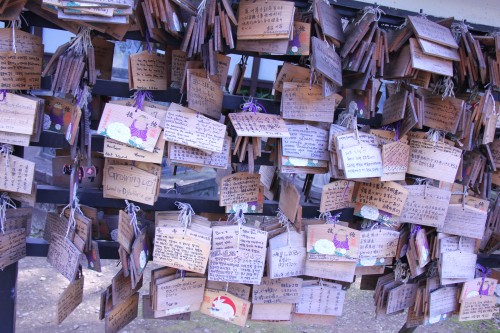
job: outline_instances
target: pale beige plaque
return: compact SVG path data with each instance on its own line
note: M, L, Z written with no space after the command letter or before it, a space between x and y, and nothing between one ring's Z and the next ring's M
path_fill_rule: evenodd
M255 247L254 251L250 251L240 248L220 250L214 250L210 251L210 255L208 267L208 279L214 281L222 281L249 284L260 284L264 269L266 248L264 247L259 248Z
M410 49L412 68L417 69L437 74L451 77L453 74L453 61L447 60L424 54L418 43L415 38L410 38Z
M304 314L320 315L341 316L346 293L340 284L330 283L323 283L323 285L304 285L301 292L301 297L295 308L295 313Z
M151 54L145 51L140 53L130 55L129 62L131 76L129 79L129 89L155 90L167 90L168 86L167 59L165 56L158 54Z
M175 163L182 163L201 166L209 166L214 168L225 169L227 168L230 162L231 137L225 137L222 153L208 152L208 153L199 149L179 144L173 142L169 142L168 147L168 155L170 160Z
M104 141L104 149L103 153L104 157L108 158L112 158L154 163L161 164L163 158L165 146L165 141L162 133L160 135L152 153L144 150L135 148L123 143L106 137Z
M383 169L381 150L377 147L365 144L362 144L342 149L341 154L343 162L345 175L347 179L359 178L380 177L382 174Z
M154 298L153 310L158 311L162 311L162 314L167 315L171 315L189 312L198 311L202 303L205 289L206 278L202 277L184 277L156 284L156 294Z
M308 82L310 74L310 69L292 64L288 62L284 62L283 66L279 72L277 77L272 88L280 92L282 92L284 82Z
M8 266L18 261L26 256L26 229L22 228L11 230L0 235L0 270L4 269Z
M495 296L476 296L476 297L465 299L460 306L459 317L458 316L459 321L484 320L491 319L496 311L495 310L497 300Z
M389 314L397 312L413 306L415 303L418 288L418 284L414 283L405 283L388 291L387 308L386 314Z
M457 299L458 287L454 287L446 286L448 287L441 288L431 292L429 299L429 313L430 317L434 317L443 314L449 313L458 310L458 303Z
M334 112L336 108L342 99L340 95L336 94L325 98L322 94L322 88L316 85L310 86L307 84L303 83L283 82L283 91L281 107L282 114L284 119L291 119L332 123Z
M479 209L474 208L467 205L463 206L460 204L450 204L448 208L444 223L438 230L440 232L444 232L450 234L478 239L483 239L487 218L487 213Z
M285 1L268 1L267 3L263 2L242 2L239 7L237 36L239 40L254 39L288 39L292 31L295 8L295 4ZM267 18L262 15L256 13L267 13Z
M193 110L201 113L209 117L219 120L221 116L223 98L224 96L219 84L211 79L195 76L197 75L188 75L188 94L189 108Z
M23 193L24 194L31 194L33 183L35 170L35 163L13 155L6 155L0 154L0 189L6 191Z
M268 273L271 279L303 275L304 273L304 268L306 257L305 234L291 231L290 235L283 233L269 240Z
M253 286L252 291L252 303L257 304L266 304L289 303L296 303L300 300L300 296L303 279L294 277L271 279L268 277L263 277L260 285Z
M408 16L409 21L417 37L425 39L430 41L456 49L459 48L457 44L451 33L450 29L437 23L431 21L424 17L418 16Z
M389 143L382 146L382 151L383 171L384 175L387 174L402 173L406 173L408 169L410 150L410 146L406 144L399 141Z
M75 280L78 271L80 258L82 254L68 238L57 234L52 234L47 256L47 261L55 268L66 278L71 282Z
M425 97L423 123L423 125L434 129L452 133L455 134L464 109L465 109L465 101L461 99L450 97L444 99L440 96L434 96L430 95Z
M342 65L340 57L335 51L333 47L329 46L329 44L322 40L316 37L312 37L312 57L311 64L314 68L316 70L334 83L338 86L342 86Z
M421 46L422 50L425 54L441 58L448 60L457 61L461 61L460 57L459 52L455 49L447 47L437 43L432 42L426 39L418 38L419 45Z
M442 227L446 217L451 196L451 191L444 189L440 189L436 187L428 185L408 185L404 188L408 191L408 196L400 217L400 222L417 224L434 227Z
M315 160L322 160L329 161L328 146L328 131L308 124L288 124L287 127L291 137L286 137L282 139L282 151L284 156L292 157L296 157Z
M187 235L183 235L183 228L177 228L177 235L161 227L156 228L155 243L153 254L153 262L161 265L194 272L202 274L205 272L209 256L210 246L209 242L199 240Z
M372 230L360 230L360 244L359 246L360 258L377 258L396 257L396 252L400 235L398 231L393 230L381 229L376 228Z
M401 185L394 182L372 182L370 183L362 183L359 188L356 197L356 202L364 206L365 205L376 208L385 212L398 216L400 216L402 212L409 192Z
M151 205L153 205L155 201L157 193L158 179L159 177L146 171L144 171L136 167L121 165L105 165L103 172L104 176L103 181L103 191L104 197L119 198L131 200Z
M459 251L452 251L450 252L446 252L441 254L440 262L441 266L440 275L442 279L474 279L477 256L476 254Z
M84 278L83 274L80 278L70 283L61 295L58 301L57 306L56 315L57 313L56 322L57 324L61 324L78 306L82 302L83 296L84 282Z
M269 138L282 138L290 136L287 126L280 115L275 115L262 113L244 112L239 113L229 113L229 117L236 131L238 136L264 137Z
M251 304L250 302L224 291L221 291L206 289L201 307L200 312L206 315L232 323L244 327L247 319Z
M120 330L126 326L133 320L137 317L139 297L139 293L135 293L127 299L121 303L114 306L107 315L105 319L105 333L116 333Z
M400 92L390 96L390 97L385 100L383 108L382 121L382 125L390 124L403 119L407 101L408 91L403 88Z
M353 207L352 200L354 188L355 183L350 181L344 180L339 180L323 186L322 190L320 206L320 212L325 212L347 208Z
M410 142L410 158L409 162L408 173L418 176L453 183L459 166L462 153L462 150L441 142L435 143L425 139L412 139Z
M337 261L339 262L316 261L306 260L304 272L304 275L327 279L329 279L346 282L352 283L354 280L355 271L357 263L355 262L345 262Z
M260 174L252 174L244 172L240 172L225 177L221 179L220 188L220 195L219 206L228 206L245 202L252 202L258 200L258 192L260 181Z
M31 135L33 133L36 113L38 108L38 103L36 100L12 93L6 93L5 98L0 103L0 131Z
M226 127L225 125L199 114L195 111L172 102L167 112L164 135L165 140L170 141L208 151L220 153L222 150L226 133Z

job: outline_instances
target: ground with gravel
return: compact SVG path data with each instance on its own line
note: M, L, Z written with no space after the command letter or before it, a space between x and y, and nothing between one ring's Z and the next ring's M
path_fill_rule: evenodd
M55 308L58 298L68 284L67 280L47 263L46 258L29 257L20 261L19 266L16 332L104 332L104 321L98 320L100 293L111 283L111 279L119 269L117 260L103 260L102 273L84 270L85 280L83 303L60 325L54 324ZM305 332L309 333L320 332L397 332L402 326L405 320L405 313L378 319L374 317L373 292L360 290L356 282L347 292L343 316L335 319L334 325L283 323L272 323L248 321L245 329L195 312L188 322L142 319L142 308L140 304L139 316L121 332L153 332L228 333L247 332L260 333ZM415 332L500 332L500 319L498 315L495 319L487 321L460 323L453 319L446 322L418 328ZM145 279L140 294L148 294L150 270L156 267L150 262L145 273Z

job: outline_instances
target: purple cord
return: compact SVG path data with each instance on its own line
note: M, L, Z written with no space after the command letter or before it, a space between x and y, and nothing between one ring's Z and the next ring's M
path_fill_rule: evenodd
M139 90L135 98L133 106L140 110L143 110L145 100L152 100L152 94L150 91L144 90Z

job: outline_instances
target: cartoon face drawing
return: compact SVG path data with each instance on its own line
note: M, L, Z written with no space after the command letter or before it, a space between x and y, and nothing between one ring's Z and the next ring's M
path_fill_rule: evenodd
M219 296L215 298L210 309L210 313L215 317L228 321L234 319L236 312L236 307L233 301L229 298L225 296Z

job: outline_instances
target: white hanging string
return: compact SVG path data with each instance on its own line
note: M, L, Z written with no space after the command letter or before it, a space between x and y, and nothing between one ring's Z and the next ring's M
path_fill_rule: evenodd
M287 234L287 245L290 245L290 241L291 237L290 232L290 222L289 220L284 213L280 208L278 208L277 215L278 220L280 224L283 228L286 228Z
M452 23L451 25L451 29L453 36L457 42L459 41L462 35L463 34L467 33L469 29L473 29L472 28L471 26L466 24L465 21L461 21L461 22Z
M462 208L465 209L465 204L466 198L468 194L468 186L465 186L464 184L463 191L464 192L459 191L455 191L450 194L455 195L462 195Z
M342 214L341 212L337 214L333 215L329 212L322 212L324 213L320 213L319 218L321 220L325 220L325 223L328 224L333 224L335 228L337 226L335 225L339 222L341 214Z
M13 146L9 144L4 144L0 145L0 153L5 160L5 170L7 174L9 171L9 162L10 158L8 158L12 155L13 151Z
M125 211L129 216L131 220L130 219L130 223L134 229L134 233L136 237L140 234L140 230L137 223L138 222L137 217L137 212L141 211L140 210L140 207L135 205L134 203L130 202L127 200L125 200L126 205Z
M237 249L239 249L240 240L241 228L242 225L246 224L246 220L242 209L239 209L239 211L233 214L229 215L227 222L227 224L232 223L236 224L238 225L237 242Z
M87 55L87 49L92 45L90 33L91 29L90 29L86 27L81 27L80 30L76 36L73 40L71 44L68 48L68 50L73 50L77 56Z
M68 226L66 234L66 237L68 237L70 230L75 228L76 227L76 223L75 214L78 213L82 215L84 215L80 208L78 196L77 198L77 192L78 184L76 183L74 184L73 193L73 201L71 202L62 209L60 216L61 217L65 216L65 212L69 207L70 211L70 214L68 220Z
M444 138L445 136L443 131L438 130L434 129L430 129L427 133L426 135L428 140L432 141L434 144L435 147L439 141L442 140L444 143Z
M195 215L194 211L191 206L190 204L180 202L176 201L175 204L180 211L178 216L178 220L180 224L184 229L184 233L188 232L187 231L187 228L191 225L192 215Z
M3 193L0 198L0 232L5 233L4 229L4 225L6 220L6 211L9 207L14 209L18 209L16 205L12 200L7 193Z
M350 101L349 106L348 110L346 110L340 113L337 122L338 125L354 130L354 132L358 141L359 141L359 137L357 121L357 113L359 109L355 101Z
M378 22L381 18L384 13L385 15L385 12L378 6L374 7L370 6L365 6L362 10L363 15L361 17L356 23L356 25L360 25L358 24L369 14L374 14L375 16L375 21L377 21Z
M74 97L78 96L77 103L78 101L78 105L82 110L86 108L87 108L88 104L91 99L91 97L92 91L91 93L92 88L85 84L81 88L79 84L76 89L74 95Z
M433 90L433 94L441 94L442 96L442 100L443 100L448 97L455 97L454 90L454 83L452 77L447 77L439 80L436 84Z

